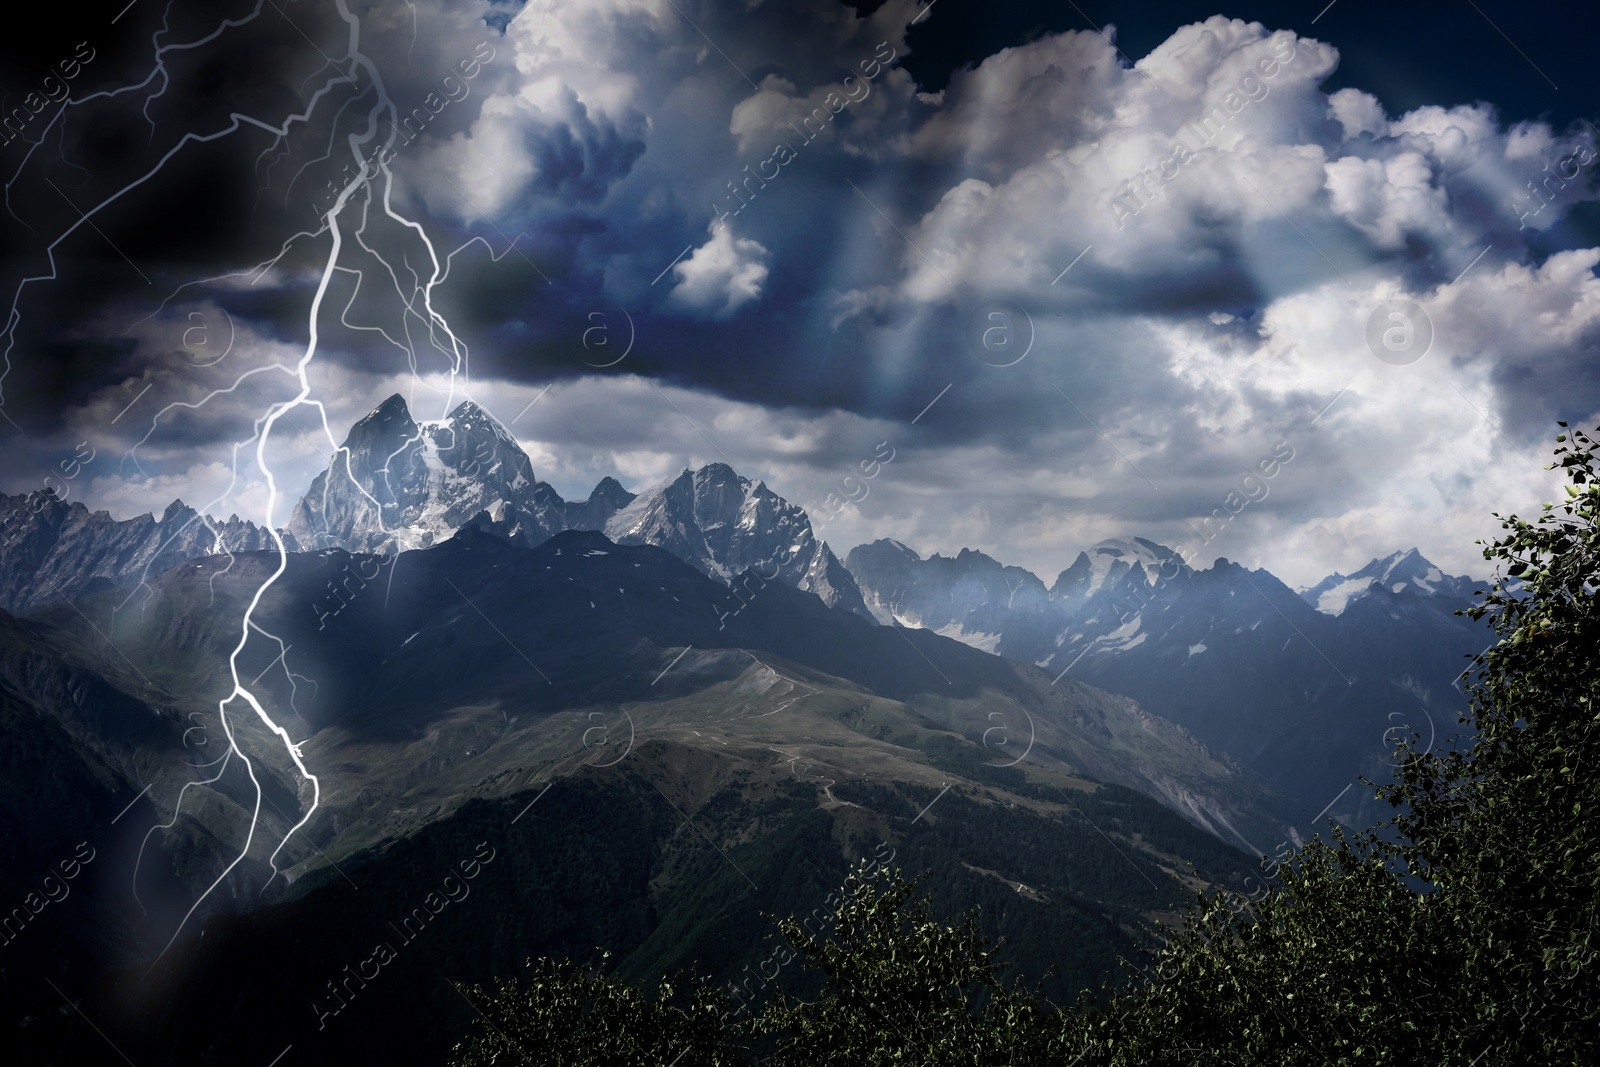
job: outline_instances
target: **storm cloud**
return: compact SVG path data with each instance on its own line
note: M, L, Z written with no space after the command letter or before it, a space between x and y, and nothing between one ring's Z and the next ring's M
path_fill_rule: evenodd
M1453 572L1480 570L1472 539L1493 532L1489 511L1536 507L1554 485L1540 465L1556 418L1592 422L1600 408L1600 254L1583 221L1596 198L1596 129L1503 111L1485 98L1389 110L1376 94L1337 81L1342 45L1300 30L1213 15L1172 23L1143 56L1124 55L1115 25L1040 32L948 70L931 91L911 71L946 13L908 0L747 4L629 0L512 4L230 3L171 22L137 12L8 156L5 490L33 489L84 441L97 451L72 491L121 517L171 501L278 524L351 421L396 389L427 419L470 394L509 424L543 476L574 497L608 474L635 490L703 462L726 460L801 505L818 506L841 471L889 440L897 454L865 499L828 524L836 549L891 535L924 552L978 548L1051 578L1088 542L1133 533L1175 545L1282 441L1295 457L1207 549L1305 583L1413 543ZM301 392L309 399L276 423L261 470L253 443L267 408Z

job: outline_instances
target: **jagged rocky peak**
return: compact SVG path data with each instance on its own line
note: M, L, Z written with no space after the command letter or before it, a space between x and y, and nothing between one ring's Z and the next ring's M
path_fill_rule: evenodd
M1026 569L1002 564L981 551L963 548L952 558L936 553L926 559L899 541L882 539L851 550L846 565L856 579L867 607L881 622L923 627L990 652L997 650L1004 619L1036 616L1051 609L1044 583Z
M864 569L901 568L922 562L922 557L914 550L897 540L881 538L868 544L855 546L846 556L846 566L855 571L858 567Z
M714 463L693 471L685 470L671 480L642 492L608 521L605 532L619 544L655 544L668 549L711 576L726 579L758 565L790 578L804 572L817 548L805 511L777 497L759 481L746 480L726 464Z
M383 474L400 475L405 465L389 462L419 439L420 429L411 416L404 399L398 393L391 396L352 426L330 464L330 468L345 461L351 474L359 481L373 482L379 490L386 490L389 479L379 476ZM382 492L379 498L392 503L393 493Z
M365 416L352 425L344 443L347 448L357 443L373 441L386 437L399 442L416 436L417 426L411 416L404 397L398 392L388 397Z
M821 542L805 572L796 583L797 588L813 593L831 607L849 611L875 621L878 617L870 609L853 575L832 551L826 542Z
M531 547L564 530L600 530L619 544L650 544L666 549L708 575L726 581L754 567L798 588L818 593L827 603L871 617L848 570L815 537L805 512L724 463L710 463L635 495L610 476L602 479L584 502L565 501L553 487L537 480L530 460L510 432L477 403L465 399L440 420L415 422L403 397L394 394L360 420L292 513L287 529L305 551L339 547L350 551L395 552L437 544L469 525Z
M1390 585L1401 582L1418 586L1426 591L1431 591L1430 587L1442 581L1444 576L1438 567L1422 556L1417 547L1393 554L1382 561L1382 573L1378 580L1381 584Z
M103 583L130 585L153 577L187 559L223 553L276 549L268 530L236 517L222 522L202 516L179 499L167 505L158 521L150 512L125 520L114 519L106 510L90 511L81 501L66 502L47 489L24 495L0 497L0 608L17 615ZM285 539L287 548L297 548L292 539Z
M592 491L589 499L620 500L630 504L635 495L627 491L614 477L605 476L601 480Z
M636 495L626 490L614 477L606 476L595 487L585 501L567 503L567 525L569 529L603 530L611 518L634 501Z
M536 480L530 459L507 430L473 401L467 400L456 406L444 420L425 424L425 431L443 465L459 478L480 478L487 482L504 483L504 488L514 490L533 486Z
M1051 591L1052 599L1086 600L1103 589L1114 588L1129 575L1138 572L1145 582L1152 585L1165 578L1172 578L1191 570L1181 557L1170 548L1141 537L1107 539L1080 553L1072 565L1061 573Z
M502 428L486 411L469 398L461 400L450 412L447 420L464 427L478 426L501 432Z
M1335 572L1316 584L1299 592L1302 598L1325 614L1340 615L1354 602L1379 591L1398 596L1440 596L1463 601L1469 600L1474 583L1470 577L1446 575L1414 547L1382 558L1375 558L1350 576Z
M292 514L287 528L308 551L337 546L351 551L390 552L425 547L451 535L481 511L490 514L512 538L532 545L567 526L566 504L554 491L536 480L531 462L511 434L475 402L465 399L440 420L415 422L403 397L395 393L357 422Z
M534 480L531 462L510 433L486 411L471 400L465 400L452 409L445 419L424 424L426 434L433 442L442 461L448 466L464 472L479 473L492 477L500 472L502 463L508 465L507 475L514 481L519 474L530 485Z
M917 552L898 540L886 538L871 543L875 546L885 546L903 556L915 561L921 558Z
M871 617L852 576L825 545L817 540L804 510L778 496L762 482L745 478L726 463L712 463L693 471L685 469L676 476L633 497L604 524L606 535L619 544L652 544L664 548L709 576L725 581L750 570L820 596L828 605Z

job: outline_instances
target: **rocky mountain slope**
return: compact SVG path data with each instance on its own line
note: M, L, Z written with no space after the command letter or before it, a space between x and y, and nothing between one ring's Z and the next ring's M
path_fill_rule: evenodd
M48 490L10 496L0 493L0 609L17 614L48 602L98 587L118 586L133 591L150 578L189 558L233 552L256 551L273 548L270 533L234 515L224 522L200 515L181 501L173 501L158 520L148 513L128 520L114 520L107 511L91 511L80 502L67 503Z
M1352 576L1334 575L1298 595L1265 570L1250 571L1225 559L1198 571L1162 545L1136 538L1105 541L1080 554L1048 589L1036 576L973 551L925 559L899 542L883 540L853 549L845 561L876 616L928 629L1001 655L1037 664L1054 677L1079 679L1132 697L1263 776L1299 803L1285 817L1305 832L1320 812L1349 817L1365 791L1340 792L1360 774L1382 777L1394 738L1412 732L1442 744L1455 729L1461 697L1454 684L1469 655L1486 643L1481 627L1453 613L1471 603L1471 580L1446 576L1414 550L1377 560Z
M278 1034L311 1062L364 1062L375 1047L405 1059L393 1006L465 1025L433 987L444 977L481 978L531 954L613 948L633 975L658 976L690 963L727 981L743 981L770 954L762 912L809 911L861 856L896 856L908 870L928 869L953 906L982 903L991 931L1017 941L1019 964L1066 996L1115 974L1141 923L1183 899L1189 861L1210 878L1240 880L1252 861L1225 842L1271 848L1274 801L1251 776L1131 701L922 631L878 625L750 569L725 585L654 545L620 545L595 531L565 531L529 549L470 523L447 542L404 554L294 553L251 617L251 640L231 664L247 603L279 560L274 552L196 559L157 575L141 612L119 611L115 589L0 621L0 695L28 689L36 698L19 710L48 725L56 741L20 755L11 780L24 794L70 765L126 814L63 820L46 842L83 830L106 845L105 883L68 903L104 911L123 942L66 967L45 942L40 966L70 985L106 1032L152 1062L224 1060ZM496 858L427 935L397 943L406 962L365 990L329 988L484 842ZM34 982L8 1008L36 1020L25 1033L40 1063L74 1044ZM185 913L248 841L246 859L225 876L151 977L145 973ZM318 783L311 785L236 686L284 729ZM278 849L319 793L312 820ZM36 812L36 835L59 813ZM251 758L228 754L231 735Z

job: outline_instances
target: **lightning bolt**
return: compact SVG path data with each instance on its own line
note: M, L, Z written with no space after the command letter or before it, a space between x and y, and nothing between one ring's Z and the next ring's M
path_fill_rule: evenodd
M262 525L277 556L275 568L251 593L227 661L231 688L215 705L228 747L215 761L187 764L199 771L215 767L214 775L186 782L179 791L169 820L149 828L134 867L135 894L145 848L154 836L175 826L190 792L217 783L237 758L252 784L255 799L243 844L217 876L198 894L151 965L158 964L206 902L251 853L261 828L262 785L229 708L241 704L273 738L311 795L298 821L284 832L266 859L271 872L262 891L281 873L277 861L295 834L304 830L321 807L321 783L286 727L271 714L257 688L262 677L281 662L290 685L289 707L298 718L296 678L287 660L289 645L258 623L262 603L288 569L288 551L275 520L281 490L267 454L276 427L300 407L314 409L337 466L370 504L398 552L398 532L386 529L381 503L355 478L349 451L336 440L325 406L314 397L309 372L322 344L320 323L335 275L352 274L356 283L337 320L348 329L373 331L405 354L415 384L423 375L411 323L418 323L427 347L443 356L449 384L441 390L448 411L469 372L469 349L435 304L435 290L448 279L456 255L478 242L499 262L487 240L475 235L442 257L421 223L402 214L393 204L394 176L389 164L400 126L399 113L374 62L361 50L361 24L342 0L332 2L348 32L345 53L336 62L305 38L328 61L306 84L330 68L333 73L310 95L303 109L275 124L240 111L230 112L226 124L207 133L186 131L145 171L88 209L73 208L80 217L55 236L44 249L49 271L20 279L0 334L0 416L4 416L4 387L22 319L22 301L28 286L58 280L57 248L107 209L153 180L185 150L254 129L273 137L255 164L267 183L257 190L257 205L278 164L289 157L291 135L348 85L349 93L337 104L324 153L303 163L289 180L284 202L310 167L332 161L346 114L370 96L364 128L343 134L353 162L341 171L342 186L314 229L304 229L283 242L275 255L247 270L184 283L162 300L149 319L189 287L252 274L255 285L301 242L330 242L308 310L308 342L298 361L254 367L197 401L169 403L152 417L149 429L123 457L143 474L136 454L166 419L235 393L261 375L282 374L293 384L293 396L272 402L253 423L251 436L231 446L231 476L226 487L162 544L163 549L197 522L205 526L227 564L209 576L210 583L233 569L234 553L208 515L238 487L240 459L248 453L267 484L267 501ZM142 111L154 143L158 126L149 108L170 86L169 55L198 49L262 17L266 0L258 0L248 16L223 21L207 35L191 41L172 42L167 15L151 40L155 61L143 81L68 101L55 112L3 188L4 203L15 218L9 195L41 145L65 127L69 109L128 94L145 93ZM349 321L367 276L360 267L344 263L348 242L381 266L400 302L403 341L384 328ZM369 239L369 227L392 223L398 240L420 244L426 260L421 275L402 251L401 270ZM253 680L242 677L242 661L254 634L278 645L278 656ZM380 153L365 153L378 138L380 118L388 118L390 131ZM115 610L121 610L141 590L154 594L147 567L137 586ZM390 461L425 435L420 424L418 434L388 457L381 472L387 482ZM345 212L359 206L357 223L347 229ZM275 1L271 6L288 22L288 16ZM518 235L501 256L516 250Z

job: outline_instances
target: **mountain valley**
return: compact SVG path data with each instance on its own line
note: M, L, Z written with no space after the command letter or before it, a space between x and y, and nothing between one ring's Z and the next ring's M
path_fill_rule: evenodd
M468 401L442 423L418 425L395 396L360 421L279 532L205 518L177 502L162 517L118 521L42 494L4 499L0 684L15 769L5 801L14 822L52 795L0 872L0 887L22 900L37 872L84 841L99 857L69 906L82 909L69 933L54 911L14 936L34 966L59 968L147 1056L222 1063L273 1027L326 1062L406 1054L407 1038L384 1027L399 1005L465 1026L471 1015L438 976L483 981L531 955L612 952L619 975L646 981L692 965L727 984L739 1005L768 989L766 915L817 907L851 864L874 855L928 874L943 903L982 906L985 930L1011 939L1011 962L1059 999L1120 977L1153 926L1202 884L1243 885L1260 857L1318 832L1320 817L1359 818L1370 790L1350 788L1357 772L1381 779L1396 725L1453 723L1450 682L1476 631L1452 614L1470 586L1406 552L1295 594L1270 574L1221 560L1202 571L1150 540L1104 542L1081 554L1051 585L975 551L925 558L894 540L855 547L841 563L798 507L718 463L633 494L609 478L578 504L539 481L511 435ZM481 843L483 878L422 937L393 925ZM39 990L14 987L15 1018L41 1050L65 1032ZM399 958L380 996L337 976L371 955L377 937ZM157 1002L179 1004L153 1032L138 1024Z

